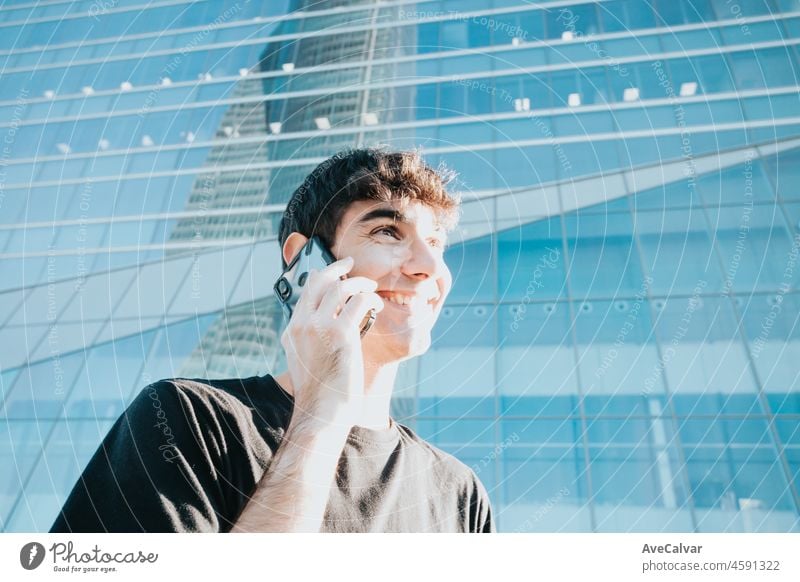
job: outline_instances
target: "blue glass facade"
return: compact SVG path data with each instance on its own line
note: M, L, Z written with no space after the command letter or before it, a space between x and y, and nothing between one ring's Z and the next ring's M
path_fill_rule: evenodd
M395 417L472 467L491 493L500 531L800 531L800 375L800 308L800 114L798 50L800 4L797 0L561 1L531 5L520 0L259 2L216 0L186 2L17 0L0 7L0 389L0 529L44 532L111 423L147 383L165 377L240 377L282 371L281 315L270 293L280 265L275 227L290 194L314 166L346 145L385 143L397 148L421 147L426 160L458 170L465 212L446 257L456 281L428 354L403 366L393 404Z

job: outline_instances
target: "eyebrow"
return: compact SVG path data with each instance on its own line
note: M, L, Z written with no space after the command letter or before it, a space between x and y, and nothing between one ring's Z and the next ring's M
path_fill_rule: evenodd
M378 208L367 213L359 219L358 224L363 224L374 220L387 218L392 220L395 222L399 222L408 224L410 222L407 216L398 210L387 208Z
M358 220L357 225L365 224L377 219L390 219L394 222L399 222L405 224L410 224L411 222L405 214L395 209L389 208L378 208L367 213ZM436 222L436 231L445 235L448 233L442 224Z

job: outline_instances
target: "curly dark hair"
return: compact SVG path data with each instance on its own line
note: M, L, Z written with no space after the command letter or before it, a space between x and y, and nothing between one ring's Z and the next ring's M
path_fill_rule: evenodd
M318 235L329 248L333 247L337 226L351 203L360 200L422 202L437 212L439 221L449 231L457 225L461 198L445 189L456 177L456 173L441 164L435 169L428 165L417 150L405 151L390 151L380 146L367 148L349 148L334 155L317 166L291 196L280 222L278 239L281 250L291 232L297 232L309 238L313 235Z

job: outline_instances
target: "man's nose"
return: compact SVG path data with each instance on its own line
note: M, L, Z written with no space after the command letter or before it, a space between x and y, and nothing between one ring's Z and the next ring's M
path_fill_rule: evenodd
M406 248L401 259L400 268L405 275L421 280L433 277L437 278L443 274L444 264L442 252L430 246L428 241L420 237L414 237L413 241Z

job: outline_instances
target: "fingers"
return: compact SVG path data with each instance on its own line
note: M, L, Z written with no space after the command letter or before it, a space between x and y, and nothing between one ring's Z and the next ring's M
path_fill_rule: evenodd
M341 309L350 297L357 294L374 292L377 287L377 282L365 277L353 277L343 280L338 280L331 284L327 291L324 295L317 310L317 315L327 319L332 319L337 317Z
M346 257L327 266L321 270L311 269L308 275L308 279L297 305L297 309L302 309L312 311L318 308L330 284L334 281L339 280L351 270L353 266L353 261L352 257Z
M377 282L368 278L359 276L341 279L354 267L351 256L331 264L319 271L312 269L309 274L307 283L296 308L296 314L289 327L300 325L300 321L313 321L313 328L319 333L320 328L326 329L327 334L334 332L340 334L358 328L365 315L373 308L377 313L385 307L381 297L376 294Z
M353 295L350 301L346 303L339 316L343 327L347 328L360 326L362 320L370 309L375 309L376 312L380 312L385 306L383 299L374 292L367 292Z

